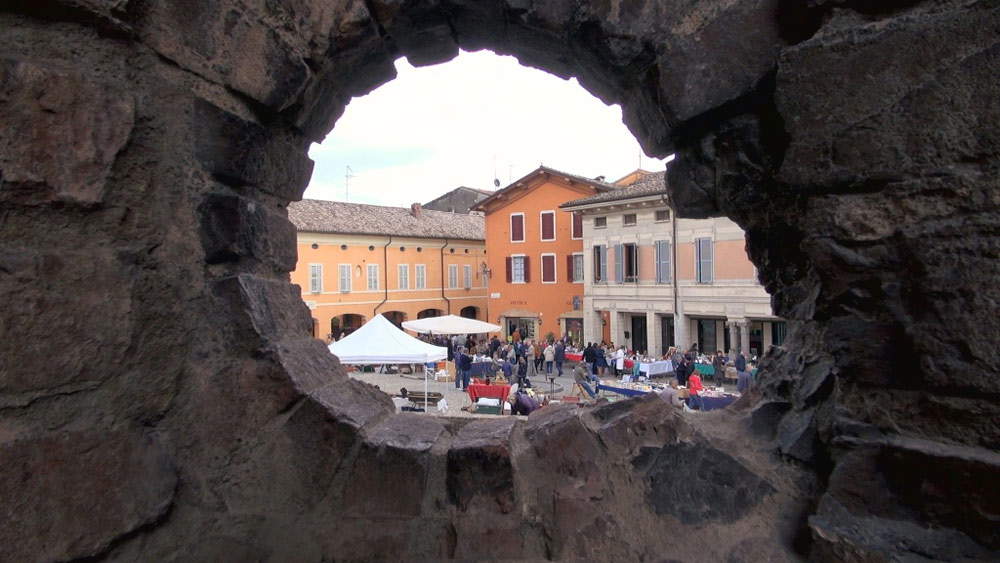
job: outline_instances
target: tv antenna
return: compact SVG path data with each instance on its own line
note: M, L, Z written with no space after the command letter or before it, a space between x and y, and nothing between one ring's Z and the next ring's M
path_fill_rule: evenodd
M349 201L349 183L351 178L355 177L352 168L347 164L345 172L345 201Z

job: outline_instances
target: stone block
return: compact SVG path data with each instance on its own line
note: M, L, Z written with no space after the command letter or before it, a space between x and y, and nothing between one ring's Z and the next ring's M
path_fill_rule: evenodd
M710 523L732 523L749 514L764 498L778 490L765 478L755 473L730 455L705 442L684 442L676 444L668 444L660 448L645 448L633 461L633 468L646 479L648 486L647 501L655 514L673 516L684 524L699 525Z
M0 59L0 115L4 115L4 125L0 132L0 202L13 202L30 205L56 202L83 205L102 204L115 159L128 143L134 124L134 102L129 95L111 86L97 83L78 73L60 70L36 62Z
M224 110L198 97L194 103L191 120L191 129L195 137L195 156L204 169L220 181L235 188L254 187L290 201L300 199L312 173L313 163L307 156L307 147L304 141L284 133L276 132Z
M17 246L2 246L0 250L0 299L4 304L0 330L4 335L0 340L0 403L15 404L43 395L93 388L117 372L124 360L135 332L134 306L132 290L135 280L110 249L87 252L67 248L48 252L36 251Z
M343 511L347 516L397 518L415 517L421 514L430 466L430 449L445 431L443 424L435 418L414 414L400 414L388 418L369 432L354 463L343 494L342 504Z
M447 475L446 480L449 501L463 512L479 508L485 512L498 511L503 514L511 512L517 502L514 484L510 441L511 433L517 421L513 418L499 420L476 420L464 426L450 445L447 458Z
M261 203L235 195L214 193L206 196L199 208L201 219L201 237L207 263L212 264L238 261L242 259L251 259L271 264L278 271L285 272L293 270L296 264L296 228L284 215L268 209Z
M235 328L257 335L266 342L309 337L312 332L312 322L306 306L301 300L297 287L287 282L263 278L247 274L241 274L216 281L213 288L213 294L234 311L240 311L241 322L235 324ZM332 361L333 356L326 352Z
M146 5L135 25L144 43L175 64L218 84L226 86L275 111L282 111L295 103L311 76L302 46L293 44L280 27L263 24L262 19L267 17L266 9L249 3L238 6L221 0L205 0L197 2L157 2Z
M5 508L4 524L0 526L0 541L5 559L17 561L40 560L66 560L99 556L118 539L144 526L153 524L170 512L174 498L177 476L171 462L154 435L128 429L96 430L55 433L0 443L0 498Z
M957 161L976 161L1000 149L1000 133L982 125L1000 120L1000 84L994 79L1000 70L997 37L1000 9L963 9L953 5L943 5L940 9L905 13L899 16L871 21L857 20L847 11L840 12L812 39L783 51L779 63L776 101L791 139L780 176L784 182L802 185L837 184L845 188L860 182L892 180L908 174L945 169Z

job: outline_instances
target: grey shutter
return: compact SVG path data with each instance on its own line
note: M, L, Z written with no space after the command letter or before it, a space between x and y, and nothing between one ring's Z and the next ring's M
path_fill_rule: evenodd
M656 275L657 283L665 284L670 283L671 279L670 268L671 250L669 241L656 241Z
M708 238L702 238L697 240L698 283L709 283L713 281L713 254L712 240Z
M615 271L616 275L615 280L618 283L624 283L624 260L623 262L624 255L623 244L615 244Z
M607 249L607 245L600 245L600 273L602 282L607 283L608 279L608 270Z

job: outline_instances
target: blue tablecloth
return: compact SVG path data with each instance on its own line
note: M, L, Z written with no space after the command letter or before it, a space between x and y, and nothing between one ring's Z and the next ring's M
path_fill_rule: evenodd
M482 377L488 375L492 376L497 370L497 366L492 362L477 362L471 364L471 377Z
M626 396L630 397L641 396L647 393L646 391L623 388L614 387L602 384L597 386L597 391L604 390L620 394Z
M701 397L704 406L702 410L707 411L724 408L734 402L738 397L735 395L729 395L722 397Z

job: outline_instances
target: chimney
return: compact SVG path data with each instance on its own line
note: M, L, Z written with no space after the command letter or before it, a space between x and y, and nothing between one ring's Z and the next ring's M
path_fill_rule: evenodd
M420 203L411 203L411 215L416 218L420 218L421 216L422 207Z

